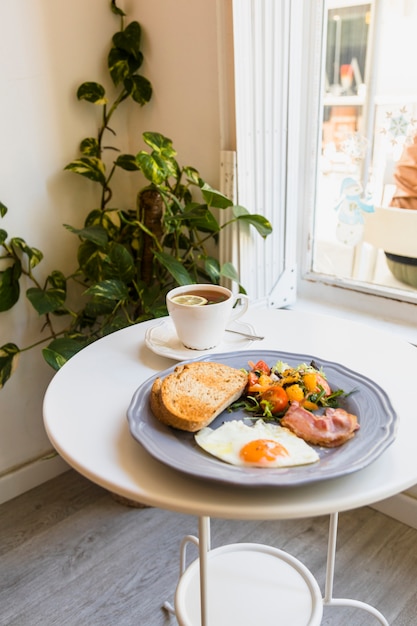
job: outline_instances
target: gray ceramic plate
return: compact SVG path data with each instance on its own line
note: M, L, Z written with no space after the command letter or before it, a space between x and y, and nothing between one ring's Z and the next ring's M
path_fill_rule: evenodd
M163 425L153 415L149 406L150 389L156 376L163 377L173 371L175 365L150 378L137 389L131 401L127 414L130 430L134 438L157 460L177 470L200 478L247 486L293 486L337 477L360 470L376 459L395 439L397 416L385 391L371 380L339 364L309 355L259 350L255 351L241 351L211 355L197 360L220 362L236 368L247 368L248 361L264 360L270 366L281 360L293 366L314 361L318 367L322 367L333 390L341 388L346 392L356 391L341 402L341 406L358 417L360 428L353 439L336 449L316 447L321 460L315 464L291 468L268 469L232 466L214 458L198 447L192 434L177 430ZM225 421L245 418L244 410L230 412L225 411L212 422L211 427L217 428Z

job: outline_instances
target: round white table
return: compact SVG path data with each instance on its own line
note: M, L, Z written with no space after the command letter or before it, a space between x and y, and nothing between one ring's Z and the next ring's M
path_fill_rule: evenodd
M353 600L337 600L332 597L333 574L338 512L374 503L398 493L417 483L417 456L415 452L417 425L412 402L417 366L417 349L394 335L355 322L302 312L259 308L250 309L243 319L266 338L249 345L255 351L276 350L310 355L339 363L368 377L385 389L398 416L398 426L395 441L370 466L349 475L290 488L269 487L249 488L203 480L176 471L150 456L130 434L126 412L135 391L149 377L173 365L174 361L154 353L145 345L145 331L155 324L154 320L124 329L95 342L72 358L55 376L48 387L44 401L44 423L51 442L60 455L74 468L89 479L122 496L149 505L198 516L200 520L200 562L203 569L207 566L205 552L210 546L208 526L210 517L253 520L289 519L331 514L328 566L324 604L352 604L369 610L384 624L388 624L378 610ZM204 587L201 593L202 625L207 625L207 597ZM202 587L206 584L202 569Z

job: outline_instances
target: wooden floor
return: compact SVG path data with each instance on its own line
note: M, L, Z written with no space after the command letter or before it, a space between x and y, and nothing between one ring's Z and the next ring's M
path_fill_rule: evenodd
M196 534L197 522L195 518L152 508L134 508L122 505L109 494L72 470L15 499L0 506L0 551L1 555L0 590L0 626L175 626L176 620L161 608L164 601L172 601L177 578L179 541L186 534ZM417 532L368 507L340 515L334 596L350 597L372 603L385 615L391 626L413 626L417 623ZM228 542L253 541L277 546L299 558L312 570L323 590L328 528L328 517L284 522L244 522L212 520L212 547ZM378 624L376 619L360 610L327 607L322 625L353 626ZM270 625L291 626L271 617Z

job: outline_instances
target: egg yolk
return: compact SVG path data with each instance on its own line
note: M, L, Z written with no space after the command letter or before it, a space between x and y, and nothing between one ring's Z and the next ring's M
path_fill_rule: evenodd
M289 456L287 449L282 445L276 441L264 439L257 439L249 442L242 447L239 453L240 458L246 463L255 463L259 465L267 465L275 461L279 457Z

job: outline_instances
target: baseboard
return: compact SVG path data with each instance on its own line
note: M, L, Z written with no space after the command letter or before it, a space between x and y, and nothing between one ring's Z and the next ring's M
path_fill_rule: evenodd
M52 456L39 459L1 477L0 478L0 504L12 499L70 469L68 465L57 455Z
M417 530L417 499L405 493L400 493L400 494L379 502L372 505L373 508Z

